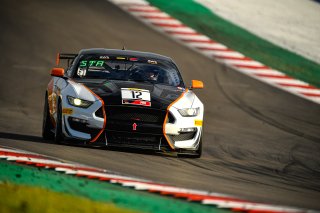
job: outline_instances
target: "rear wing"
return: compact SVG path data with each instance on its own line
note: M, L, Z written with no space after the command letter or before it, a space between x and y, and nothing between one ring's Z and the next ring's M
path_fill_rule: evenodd
M60 62L60 59L65 60L67 60L68 68L72 62L78 55L79 54L65 53L57 53L56 60L56 65L58 66Z

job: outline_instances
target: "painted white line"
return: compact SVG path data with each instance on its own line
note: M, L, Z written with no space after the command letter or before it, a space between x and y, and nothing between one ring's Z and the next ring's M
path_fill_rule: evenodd
M217 193L210 193L206 191L181 188L163 185L155 184L151 182L150 183L132 182L126 182L119 180L112 181L116 183L120 183L124 186L131 187L133 187L138 190L145 190L158 191L162 192L176 194L174 193L180 194L184 194L187 196L212 196L229 199L238 199L228 195Z
M310 97L308 98L315 102L320 104L320 97Z
M201 202L204 204L216 205L220 208L235 208L245 210L259 211L282 212L288 212L297 213L302 211L294 208L284 207L279 207L263 204L259 204L247 202L229 201L220 200L216 199L206 199Z
M31 152L16 150L18 151L14 150L5 148L0 148L0 151L5 152L11 153L26 154L30 154L37 155Z
M115 182L120 183L125 186L135 187L138 190L151 190L164 192L171 193L181 193L188 194L193 195L191 194L204 195L209 195L209 193L205 191L197 190L192 190L175 187L167 186L163 185L159 185L152 183L146 183L128 182L124 182L116 180L115 181Z
M207 48L222 49L222 50L224 49L228 49L225 45L217 43L212 43L208 44L204 43L197 43L193 42L195 43L187 43L186 45L197 48ZM203 51L205 51L204 49Z
M162 29L163 31L170 32L188 32L195 33L196 31L188 27L182 26L178 27L162 26L158 28Z
M134 4L149 5L149 3L143 0L108 0L116 4L130 4L130 5Z
M143 18L146 17L150 16L151 17L167 18L170 17L168 14L161 12L152 12L154 13L146 12L132 12L133 15L138 16Z
M203 35L193 35L177 34L172 34L173 37L183 40L187 40L190 39L190 40L192 39L202 41L208 41L212 40L208 37Z
M203 53L204 54L208 56L217 56L232 57L244 58L245 56L242 54L237 52L229 51L218 51L208 50L204 50Z
M113 183L121 183L123 186L128 187L133 187L137 190L141 191L150 190L159 190L159 188L163 188L158 186L153 187L149 184L142 183L130 182L125 182L116 180L112 180Z
M313 89L309 88L311 89L306 88L292 87L287 87L286 89L297 92L302 93L307 93L311 94L320 95L320 90L317 89Z
M77 174L77 170L75 169L70 169L62 167L56 167L55 170L59 172L63 172L67 174L73 175Z
M164 24L177 25L181 25L182 23L180 21L167 19L145 19L146 22L149 22L153 24Z
M267 82L281 84L279 83L286 84L284 83L288 84L290 83L291 84L299 84L302 82L299 80L294 79L276 78L271 78L266 77L262 78L259 78L263 81L266 81ZM284 87L285 90L288 87Z
M256 69L244 68L240 71L245 72L249 74L267 74L277 76L284 76L286 75L276 70L270 69Z
M228 64L235 65L244 65L259 66L265 66L265 65L259 62L251 60L236 60L224 59L223 62Z
M59 166L58 164L55 168L55 170L59 172L63 172L67 174L76 174L78 170L79 171L83 171L100 172L104 173L108 171L100 169L84 166L79 166L81 165L74 166L76 165L67 168L65 167L59 167Z
M39 158L23 157L6 156L0 155L1 158L5 158L9 161L22 161L36 163L42 164L46 164L51 165L49 164L64 166L74 166L73 164L65 163L60 162L52 160L48 160Z
M72 171L73 174L85 176L91 176L103 178L116 179L121 179L129 181L148 181L144 179L134 178L130 178L132 177L118 175L110 174L98 172L94 172L82 170L80 169L81 170L76 170L75 173ZM70 172L70 169L67 169L59 168L60 171Z
M161 11L157 8L152 6L145 5L147 6L141 5L137 5L139 6L133 5L135 6L131 6L127 7L127 10L131 11L150 12L158 12Z

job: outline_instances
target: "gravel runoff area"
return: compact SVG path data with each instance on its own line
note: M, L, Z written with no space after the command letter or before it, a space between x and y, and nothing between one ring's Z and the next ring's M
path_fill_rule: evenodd
M320 64L320 4L311 0L258 0L235 0L195 0L223 18L233 23L246 29L252 33L261 37L279 46L301 55Z

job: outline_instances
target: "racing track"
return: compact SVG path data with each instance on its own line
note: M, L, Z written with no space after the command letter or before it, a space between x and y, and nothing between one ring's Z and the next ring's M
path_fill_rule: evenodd
M108 2L101 0L88 1L32 0L21 3L17 1L7 0L2 1L0 12L1 31L0 40L1 51L0 118L0 145L14 147L123 173L189 188L201 189L241 196L251 200L309 208L320 209L320 106L251 79L218 64L196 53L147 27ZM80 49L93 47L122 48L123 44L129 49L155 52L172 57L179 65L186 83L193 79L202 79L205 83L205 89L197 92L205 105L205 125L204 154L201 159L180 159L165 155L158 155L125 150L108 150L51 144L40 139L44 90L49 79L49 71L54 65L56 52L76 52Z

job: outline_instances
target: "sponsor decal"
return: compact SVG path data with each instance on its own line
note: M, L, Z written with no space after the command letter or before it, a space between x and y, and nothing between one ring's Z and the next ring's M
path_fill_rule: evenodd
M147 62L150 64L157 64L157 61L153 60L148 60Z
M109 56L101 56L98 58L103 59L109 59Z
M71 108L63 108L62 111L63 114L69 115L73 114L73 109Z
M82 77L86 76L87 69L84 67L79 67L77 71L77 75L80 77Z
M117 60L126 60L126 58L124 57L116 57Z
M200 126L201 128L203 121L201 120L195 120L195 124L194 122L195 126Z
M151 105L151 98L149 90L140 89L136 88L121 88L122 104L138 105L142 106L146 106L150 107Z
M135 100L122 100L122 104L138 105L142 106L146 106L150 107L151 106L151 102L147 101Z
M138 58L131 58L128 60L133 61L138 61Z
M80 63L79 67L87 67L87 66L91 67L95 66L93 67L103 67L104 63L104 61L102 60L92 60L86 61L88 60L82 60L84 61L80 61Z

